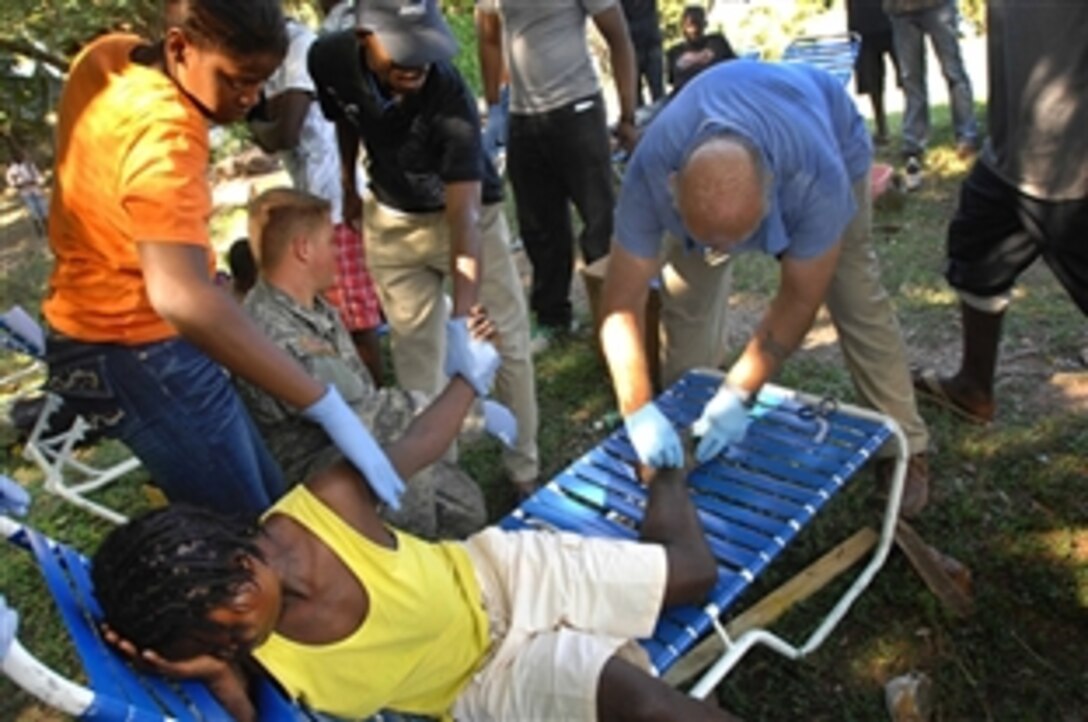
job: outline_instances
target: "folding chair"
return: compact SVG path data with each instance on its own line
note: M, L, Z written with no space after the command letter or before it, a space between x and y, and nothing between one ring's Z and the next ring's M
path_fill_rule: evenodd
M115 523L124 523L125 516L91 499L87 495L122 477L140 467L140 461L132 455L107 467L97 467L80 461L75 455L76 446L85 439L90 426L82 417L77 416L67 430L59 433L52 431L50 422L64 403L59 396L45 391L44 404L28 436L23 452L24 458L35 463L44 474L44 489L77 506ZM41 326L20 307L16 306L0 316L0 345L32 359L30 365L0 381L7 383L27 375L44 367L45 342Z
M906 466L906 440L894 421L869 410L822 400L770 384L762 389L752 411L752 422L744 439L690 474L691 494L719 567L718 582L703 607L684 606L665 610L652 637L642 641L657 674L662 675L707 636L717 634L723 650L690 691L693 696L704 698L754 645L762 644L791 659L803 658L820 646L881 568L893 542ZM732 639L723 626L723 616L734 614L734 602L881 446L893 438L898 446L897 466L885 510L881 532L867 565L801 645L791 643L760 626ZM636 455L622 426L499 522L506 529L549 528L592 535L634 539L641 520L648 494L633 472ZM690 427L724 379L718 371L690 371L656 400L660 408L678 430Z
M846 85L854 71L854 64L860 48L860 36L853 32L799 37L792 41L783 52L782 62L792 62L809 64L826 70Z
M73 550L4 515L6 498L9 511L26 505L11 497L21 490L0 475L0 536L30 552L34 556L79 655L89 684L84 685L67 678L45 665L24 647L16 636L17 618L0 597L0 671L22 688L50 706L80 719L116 722L123 720L142 721L180 720L186 722L230 720L229 716L203 684L192 682L172 682L136 668L101 637L96 622L102 616L92 593L88 559ZM304 711L294 705L267 679L261 679L256 686L256 701L262 720L273 722L308 718Z
M15 306L0 316L0 347L27 357L29 362L18 369L0 378L0 388L16 385L25 378L39 371L44 366L40 359L44 353L44 337L38 324L19 306Z

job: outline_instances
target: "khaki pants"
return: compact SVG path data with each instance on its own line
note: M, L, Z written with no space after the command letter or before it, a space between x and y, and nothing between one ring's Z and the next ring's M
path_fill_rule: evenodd
M870 406L895 419L904 430L912 454L926 450L929 434L918 412L901 332L892 303L880 280L879 264L871 242L871 191L868 177L852 186L858 210L845 232L841 255L825 301L838 334L841 349L859 397ZM680 239L667 235L663 250L665 264L662 271L661 352L662 384L669 385L687 370L698 366L720 367L725 359L725 316L731 288L731 262L709 265L700 252L686 252Z
M404 213L379 204L372 196L365 200L364 215L367 260L391 331L393 362L399 386L436 395L446 382L442 368L445 355L445 324L447 313L443 299L445 283L451 273L449 229L443 213ZM516 448L504 450L504 465L512 481L536 480L540 470L536 439L538 422L534 374L529 345L529 318L521 284L508 249L508 230L501 203L483 206L480 217L482 279L479 298L500 333L499 351L502 358L493 396L508 407L519 422Z

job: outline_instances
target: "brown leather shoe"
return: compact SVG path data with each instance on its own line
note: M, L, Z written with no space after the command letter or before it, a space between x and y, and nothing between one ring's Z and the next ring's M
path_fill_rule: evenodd
M921 513L928 503L928 492L929 472L926 454L922 452L909 456L900 509L900 515L904 518L915 518ZM890 489L895 467L895 459L889 458L876 460L875 472L879 491L886 496Z

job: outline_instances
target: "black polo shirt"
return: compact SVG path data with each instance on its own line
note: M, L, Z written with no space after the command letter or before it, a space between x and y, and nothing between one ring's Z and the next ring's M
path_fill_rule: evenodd
M377 78L368 68L353 30L324 35L312 45L308 58L309 70L317 88L318 99L324 115L331 121L347 121L358 131L366 150L370 189L381 203L405 212L435 212L445 207L444 185L451 182L482 181L482 202L488 204L502 201L501 179L482 148L479 119L474 97L456 68L449 62L433 63L421 90L395 104L379 86Z

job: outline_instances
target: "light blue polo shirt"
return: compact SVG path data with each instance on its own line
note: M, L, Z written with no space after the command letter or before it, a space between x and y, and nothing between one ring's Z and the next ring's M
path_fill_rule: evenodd
M865 123L840 82L821 70L800 64L738 60L716 65L697 76L654 118L638 145L625 175L615 216L615 236L620 245L638 257L658 257L665 231L695 244L684 229L666 183L698 140L726 129L748 138L760 151L775 180L767 214L755 233L734 249L732 253L756 251L802 259L818 257L836 243L857 210L851 184L867 176L872 160L871 140Z

